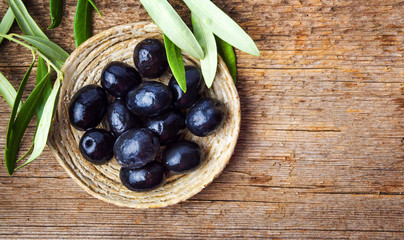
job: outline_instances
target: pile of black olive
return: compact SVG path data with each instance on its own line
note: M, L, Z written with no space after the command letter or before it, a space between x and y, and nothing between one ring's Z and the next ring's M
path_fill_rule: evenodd
M204 155L199 145L194 142L180 139L182 134L186 128L196 136L207 136L213 134L224 122L226 110L223 104L217 99L202 97L206 87L200 70L194 66L185 66L187 91L184 93L173 76L170 80L168 85L155 81L142 81L142 77L149 78L157 78L164 74L168 65L164 45L158 39L144 39L135 48L133 57L136 68L122 62L110 62L104 67L101 77L101 87L95 84L85 86L76 92L71 100L68 111L71 125L78 130L86 131L81 138L79 145L80 152L85 159L94 164L104 164L114 157L121 167L120 178L123 185L132 191L147 191L161 186L165 181L167 174L181 174L197 169L204 160ZM109 131L97 127L106 114ZM108 94L116 98L113 102L108 103ZM160 146L166 146L160 155Z

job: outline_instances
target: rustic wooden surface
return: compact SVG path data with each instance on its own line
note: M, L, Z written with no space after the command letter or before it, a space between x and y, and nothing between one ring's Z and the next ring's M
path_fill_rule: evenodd
M154 238L204 239L215 238L321 238L347 238L404 239L404 128L403 123L404 111L404 1L394 0L300 0L239 0L235 1L215 0L217 4L243 27L256 41L262 57L253 57L238 51L238 88L242 106L242 127L235 153L224 173L203 191L186 202L163 209L139 210L116 207L91 197L72 181L58 164L48 149L37 161L9 177L2 160L0 164L0 239L56 238L99 239ZM102 0L96 2L104 17L94 16L95 33L116 25L150 19L138 1ZM17 86L31 60L31 52L5 41L0 47L0 71ZM63 23L57 30L46 31L49 37L70 53L74 48L73 21L76 1L66 1ZM28 9L43 30L50 24L48 0L27 1ZM0 104L0 152L2 157L10 107L1 99ZM32 126L28 132L22 149L27 150L34 130ZM8 1L0 0L0 16L4 15ZM177 9L185 6L179 1L173 1ZM189 11L182 10L181 15L189 18ZM34 81L32 77L27 89L32 90ZM15 24L11 32L20 32Z

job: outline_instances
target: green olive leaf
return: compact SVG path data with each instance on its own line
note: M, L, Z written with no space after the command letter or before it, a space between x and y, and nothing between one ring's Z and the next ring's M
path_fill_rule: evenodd
M57 73L60 73L60 69L63 64L63 62L58 61L60 60L53 59L49 59L49 58L46 54L42 53L39 49L29 44L19 40L14 37L16 36L20 36L16 34L3 35L5 34L0 34L0 37L4 37L5 38L29 49L37 54L45 60L47 64L51 66ZM26 37L27 35L23 36Z
M62 20L63 12L63 0L51 0L49 1L50 5L50 9L51 21L52 21L50 27L49 25L48 30L51 29L55 28L59 26Z
M17 93L14 88L11 84L1 72L0 73L0 93L12 109L14 104L14 103ZM17 113L21 108L22 104L21 100L17 109Z
M16 118L12 128L12 134L10 140L13 145L19 146L25 131L29 123L33 117L36 112L38 107L42 102L42 94L47 84L48 75L50 75L50 70L38 85L34 88L22 107L17 117ZM12 147L16 150L11 153L16 155L10 155L12 161L14 161L13 165L15 166L16 159L18 151L18 147ZM46 117L46 114L42 114L40 122ZM39 126L36 134L39 134L41 130L40 131ZM34 152L35 150L35 144L34 146Z
M53 63L60 69L65 61L69 56L69 54L56 44L47 39L44 39L40 37L24 35L23 36L15 34L12 34L26 41L38 49L47 56L48 56Z
M26 158L29 154L31 154L33 146L34 146L33 142L30 146L30 148L23 154L24 155L20 157L16 162L17 163L22 160Z
M16 168L16 170L28 164L40 156L44 149L46 145L50 128L51 123L53 116L56 102L58 94L60 89L62 78L59 76L55 83L51 92L45 104L42 116L38 124L36 133L34 137L34 147L32 153L29 158L25 163L20 166Z
M219 54L222 58L226 65L235 83L236 83L237 74L236 57L233 47L229 44L218 37L216 37L217 48Z
M2 19L0 23L0 34L7 34L9 31L13 23L15 18L11 8L8 8L8 9L6 13ZM1 37L0 38L0 45L3 40L5 38Z
M214 80L216 75L218 58L217 53L217 49L214 35L200 20L194 13L191 13L192 24L195 36L202 48L205 54L204 58L200 60L202 74L204 78L207 87L210 88Z
M46 81L45 85L46 85L41 97L42 97L42 100L37 109L37 128L38 130L38 125L41 118L45 103L50 94L52 90L52 87L50 75L50 69L46 64L43 58L39 57L38 60L37 64L36 83L37 85L41 83L42 81Z
M187 92L186 79L185 70L181 49L176 46L165 34L164 37L164 41L167 58L169 65L174 76L179 85L183 92Z
M103 17L101 13L92 0L88 0L89 2L97 12L101 18Z
M48 97L49 97L50 93L52 89L50 74L50 69L46 64L44 60L40 57L38 57L37 67L36 82L36 86L40 85L42 81L45 81L45 85L41 95L36 97L41 99L39 104L38 102L37 111L37 124L35 134L36 135L38 131L39 122L40 122L44 106ZM25 154L16 161L17 163L22 160L26 158L31 153L34 145L34 141L30 147L28 151L24 153ZM35 140L35 135L34 138Z
M239 49L247 53L258 56L260 55L259 51L254 42L248 34L235 22L226 14L219 8L213 3L209 0L183 0L190 10L198 16L203 23L205 25L216 35L230 44Z
M32 18L28 12L25 6L22 1L23 0L8 0L10 6L13 12L18 24L23 32L27 35L40 37L45 39L49 39L47 37Z
M89 38L91 37L92 31L91 21L92 13L89 1L87 0L78 0L77 2L75 15L74 22L74 35L76 48Z
M205 56L202 49L192 33L182 19L168 2L167 0L140 0L140 1L153 20L157 25L170 40L177 46L186 52L198 59L201 59Z
M35 62L36 58L34 51L32 51L33 56L33 60L30 66L24 76L20 84L13 106L10 117L6 136L5 155L5 162L7 170L10 176L14 172L14 168L16 161L16 156L18 151L22 136L20 133L21 137L17 136L15 130L21 131L23 129L18 129L14 127L15 120L14 122L16 116L19 103L21 101L22 95L33 66ZM26 131L24 128L22 132ZM23 107L27 104L25 104L21 107ZM22 110L21 108L20 114Z

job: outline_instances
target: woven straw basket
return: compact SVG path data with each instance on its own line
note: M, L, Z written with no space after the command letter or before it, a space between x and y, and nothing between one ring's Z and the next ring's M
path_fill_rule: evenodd
M234 150L240 129L240 104L238 94L232 79L223 61L219 59L217 74L212 87L206 94L217 98L225 104L228 112L225 122L218 132L213 135L203 138L194 136L186 131L184 138L198 143L203 149L205 156L205 160L200 168L190 173L179 176L170 177L164 185L154 190L146 192L134 192L127 189L122 185L119 179L119 171L120 167L114 159L105 165L97 166L86 161L81 155L78 148L79 141L84 132L76 130L68 123L68 107L70 100L76 91L87 84L100 84L100 78L103 67L110 61L122 61L134 66L132 58L134 48L138 42L146 38L157 38L162 39L162 34L154 23L143 22L118 26L97 34L84 43L72 53L65 63L62 69L66 75L61 90L54 121L48 143L58 162L75 181L92 196L115 205L137 208L148 208L163 207L174 204L187 199L199 192L216 178L223 170L227 164ZM184 61L188 64L199 65L198 60L183 52ZM171 76L168 71L158 80L167 84ZM106 128L105 120L98 126Z

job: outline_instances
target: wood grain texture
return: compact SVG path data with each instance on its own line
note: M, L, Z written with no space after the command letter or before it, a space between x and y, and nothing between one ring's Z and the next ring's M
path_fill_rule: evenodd
M243 238L334 239L404 239L404 110L404 1L394 0L300 0L243 0L231 1L218 0L213 1L239 23L256 41L262 57L252 57L237 50L238 81L237 85L242 107L242 127L235 153L222 175L200 193L184 203L163 209L137 210L112 206L89 196L67 176L48 150L37 160L11 177L7 176L4 163L0 162L0 239L53 239L58 238L93 239L159 238L186 239ZM138 1L101 0L96 2L104 17L94 14L94 33L116 25L150 19ZM17 87L31 58L30 52L4 41L0 46L0 70ZM50 38L70 53L74 48L73 27L75 1L65 1L64 18L60 27L46 32ZM28 9L43 30L50 24L48 0L26 1ZM10 108L0 99L0 154L4 154L4 141ZM189 23L189 13L180 1L172 1L175 6ZM33 135L34 126L28 130L22 150L26 150ZM7 0L0 0L0 17L7 11ZM27 87L30 91L35 81L32 77ZM15 24L11 31L20 32Z

